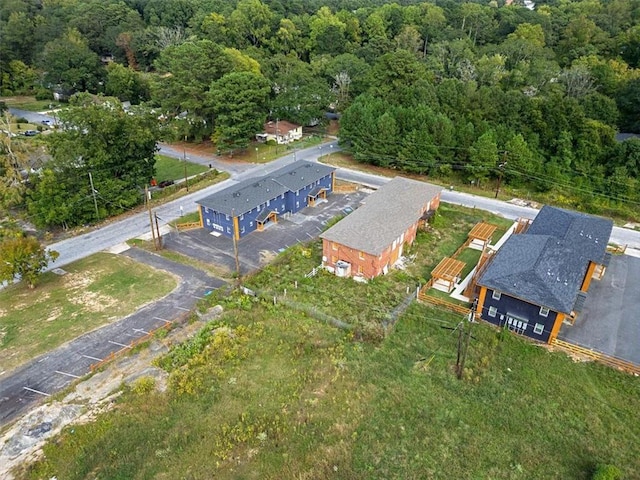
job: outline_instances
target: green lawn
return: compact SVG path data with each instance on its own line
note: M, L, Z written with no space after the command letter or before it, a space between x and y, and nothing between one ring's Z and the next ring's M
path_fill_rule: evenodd
M162 155L156 155L156 162L155 166L156 170L156 175L155 177L158 182L169 180L177 180L185 178L185 162L169 157ZM210 169L206 166L190 162L186 162L186 167L187 176L190 176L205 172Z
M0 97L0 101L4 101L7 106L19 109L36 112L49 110L52 108L60 108L61 104L52 100L37 100L32 96L16 96L12 97Z
M467 276L476 265L481 255L481 251L469 248L464 248L461 252L456 259L465 263L465 267L463 269L460 277L463 279Z
M126 389L111 411L97 417L93 423L71 426L45 446L43 460L18 474L18 478L110 478L273 479L306 478L373 479L589 479L597 463L613 463L623 470L626 478L638 478L640 458L637 454L640 389L639 379L596 364L574 363L569 357L482 323L476 324L462 381L454 375L459 315L413 302L392 327L385 329L379 325L415 286L422 272L458 247L482 214L474 210L446 207L429 233L421 233L412 249L417 263L405 271L395 271L366 285L326 274L304 277L320 260L319 242L294 247L281 254L274 264L244 281L262 294L257 298L236 294L224 299L216 292L203 301L223 305L225 314L207 326L192 340L173 349L158 364L170 372L168 392L163 393L137 388ZM326 321L329 317L356 326L354 330L334 328Z
M100 253L63 267L68 272L64 277L49 272L44 274L35 289L31 290L22 284L17 284L0 291L0 371L8 371L45 352L100 326L127 315L146 303L167 294L176 287L176 280L169 275L133 261L126 257Z

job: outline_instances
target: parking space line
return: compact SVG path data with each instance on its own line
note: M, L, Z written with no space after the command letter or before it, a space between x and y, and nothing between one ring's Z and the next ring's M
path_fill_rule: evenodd
M108 343L110 343L119 346L127 348L130 348L130 346L128 345L113 341L109 340L108 339Z
M56 373L70 377L78 379L82 377L76 375L61 371L55 370L55 374Z
M195 295L191 294L193 295L190 295L191 297L202 300L203 298L203 297Z
M160 317L154 316L153 319L161 320L162 321L167 322L169 321L165 319Z
M45 396L50 397L51 395L47 393L34 389L24 386L23 389L35 393Z
M96 357L95 357L83 354L79 354L82 356L89 359L97 361L101 361L104 360Z
M133 329L133 331L139 332L142 333L147 334L150 333L142 329Z
M184 311L191 311L188 309L183 307L177 306L175 307L177 308Z

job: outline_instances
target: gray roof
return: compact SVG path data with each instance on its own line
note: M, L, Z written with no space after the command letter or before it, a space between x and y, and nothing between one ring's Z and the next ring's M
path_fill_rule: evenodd
M427 203L440 193L443 188L431 184L401 177L395 177L368 197L363 205L320 235L321 238L341 244L354 249L374 255L379 255L413 224L417 222L420 218Z
M501 247L479 280L479 284L505 293L533 304L543 306L552 310L569 314L574 309L579 291L590 261L599 262L603 260L613 224L611 220L552 207L544 206L525 234L511 236Z
M318 180L330 174L335 168L318 163L300 160L279 169L267 175L252 178L238 183L195 202L224 214L237 216L247 212L258 206L283 194L288 191L297 191Z
M570 242L574 250L589 260L599 263L603 261L610 236L612 232L613 220L550 206L544 206L540 211L525 234L532 235L540 234L551 235Z

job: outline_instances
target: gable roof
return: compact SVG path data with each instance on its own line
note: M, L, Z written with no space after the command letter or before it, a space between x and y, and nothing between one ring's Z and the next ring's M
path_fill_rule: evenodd
M609 238L613 225L611 220L553 207L544 206L525 234L513 235L504 243L478 281L480 285L500 291L533 304L543 306L555 311L569 314L574 308L579 291L590 261L598 263L604 259Z
M279 135L285 134L292 130L300 129L300 125L294 124L284 120L280 120L276 122L272 121L265 123L263 127L264 133L274 135L278 134Z
M401 177L395 177L369 196L363 205L320 235L321 238L344 245L351 248L374 255L379 255L413 224L417 222L429 202L441 192L442 188L431 184Z
M247 212L260 205L289 191L297 191L333 172L335 168L318 163L299 160L269 174L245 180L199 200L196 203L224 214L237 216Z

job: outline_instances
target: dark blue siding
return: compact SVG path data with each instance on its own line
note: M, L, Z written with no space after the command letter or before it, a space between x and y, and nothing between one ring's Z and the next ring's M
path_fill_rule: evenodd
M231 237L233 233L233 221L231 217L200 205L200 207L203 220L203 225L207 230L219 232L229 237Z
M526 329L522 330L512 326L511 329L521 334L540 341L547 342L558 312L550 311L546 317L540 315L540 306L539 306L511 297L504 293L501 294L501 298L498 300L493 299L493 291L487 288L482 314L482 319L499 326L509 326L508 321L508 316L527 321ZM541 334L534 333L535 324L543 324L544 328ZM495 317L489 316L490 307L496 307L497 311Z
M258 229L256 219L263 210L273 211L277 211L279 217L288 212L295 213L308 206L308 194L312 189L318 185L326 187L330 194L332 187L332 175L327 175L318 181L306 186L298 192L287 192L283 195L280 195L258 206L254 206L251 210L237 214L240 238ZM200 205L204 227L211 231L217 231L229 237L233 236L233 218Z

